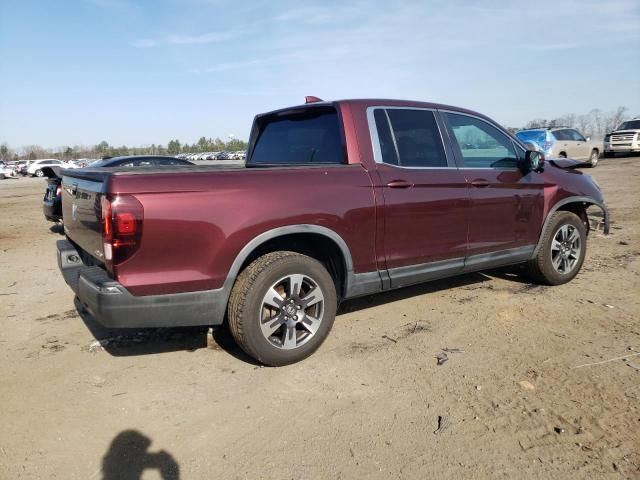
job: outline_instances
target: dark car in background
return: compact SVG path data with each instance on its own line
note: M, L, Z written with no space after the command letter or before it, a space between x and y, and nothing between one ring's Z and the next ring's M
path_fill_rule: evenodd
M123 156L119 157L104 158L93 162L88 165L92 168L102 167L105 168L122 168L133 167L137 168L146 167L150 168L164 166L195 165L187 160L174 157L158 156ZM62 220L62 197L60 168L54 167L45 167L42 172L47 178L47 185L43 201L43 212L46 219L53 222L57 222Z

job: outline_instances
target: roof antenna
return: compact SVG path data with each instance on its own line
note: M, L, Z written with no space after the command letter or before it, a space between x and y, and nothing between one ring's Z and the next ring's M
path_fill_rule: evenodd
M305 96L305 104L313 103L322 102L323 100L317 97L313 96Z

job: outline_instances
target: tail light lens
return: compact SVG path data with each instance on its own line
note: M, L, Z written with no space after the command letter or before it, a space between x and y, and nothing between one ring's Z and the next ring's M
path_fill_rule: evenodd
M60 185L58 187L57 185L56 192L56 196L61 196L62 192L62 189Z
M102 225L102 230L104 253L107 269L114 273L117 266L127 260L138 250L141 241L144 212L142 204L132 195L121 195L112 199L105 196L101 197Z

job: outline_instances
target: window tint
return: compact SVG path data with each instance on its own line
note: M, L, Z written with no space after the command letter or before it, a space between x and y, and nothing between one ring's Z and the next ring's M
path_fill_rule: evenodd
M390 129L385 110L381 109L374 110L374 115L380 148L382 156L382 161L387 164L398 165L398 157L394 140Z
M567 132L567 130L557 130L552 132L552 134L556 140L562 141L566 141L571 139Z
M586 141L584 137L578 132L575 130L567 130L567 131L569 134L571 140L578 141Z
M249 164L286 164L321 163L344 163L344 155L338 117L334 108L319 108L308 109L299 113L294 113L283 116L273 116L264 118L260 120L258 137Z
M467 168L517 168L517 156L511 138L496 128L484 121L470 116L448 113L446 115L463 160L463 166Z
M433 112L425 110L405 109L375 110L374 115L378 132L383 162L408 167L444 167L448 166L441 138Z

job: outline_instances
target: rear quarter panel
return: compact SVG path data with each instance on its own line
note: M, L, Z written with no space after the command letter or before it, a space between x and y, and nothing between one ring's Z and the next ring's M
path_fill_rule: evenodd
M231 266L241 249L255 237L271 229L288 225L311 224L323 226L340 235L350 249L355 273L375 270L375 209L372 186L368 174L361 165L338 165L291 168L251 168L232 171L141 175L119 175L111 177L110 193L133 194L144 206L144 220L141 246L135 255L117 267L117 279L134 294L143 295L215 289L222 287Z

